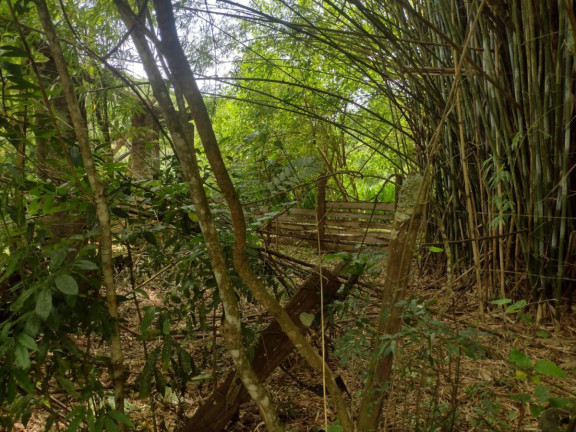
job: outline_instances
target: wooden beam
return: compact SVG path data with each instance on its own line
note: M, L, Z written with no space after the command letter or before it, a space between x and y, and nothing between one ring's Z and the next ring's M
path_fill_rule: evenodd
M223 430L239 409L241 404L251 400L236 372L232 372L227 376L214 393L210 396L187 422L180 432L219 432ZM301 330L307 330L300 318L301 313L316 314L320 311L320 289L323 287L325 307L331 302L342 284L338 276L345 266L342 264L332 271L322 269L323 282L320 284L320 274L314 272L308 277L287 305L286 310ZM255 354L252 366L259 377L264 381L295 348L288 338L281 330L278 324L274 321L263 331L254 350ZM360 275L351 275L347 284L355 284Z

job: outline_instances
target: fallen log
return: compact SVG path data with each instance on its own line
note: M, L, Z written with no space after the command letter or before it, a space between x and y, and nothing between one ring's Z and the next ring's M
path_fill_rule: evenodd
M232 372L224 380L214 392L185 424L180 432L221 432L235 415L242 404L251 400L236 373ZM252 364L254 370L262 380L268 378L272 373L295 348L287 336L282 332L278 324L275 320L262 332L254 350L255 354ZM319 272L313 272L302 284L300 288L287 305L286 311L303 332L306 328L300 318L301 313L316 314L320 311L320 276ZM322 269L321 273L323 278L322 284L325 307L333 300L342 283L337 276L344 269L345 265L340 265L333 270ZM348 285L355 285L360 275L351 275L347 282Z

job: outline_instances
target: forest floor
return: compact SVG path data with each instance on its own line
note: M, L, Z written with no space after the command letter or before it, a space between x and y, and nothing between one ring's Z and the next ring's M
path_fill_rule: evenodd
M383 431L539 431L533 411L553 405L561 398L576 399L576 313L566 313L559 328L544 324L535 325L523 312L505 313L503 306L494 306L480 318L471 282L460 280L452 291L447 288L445 277L423 270L416 265L410 289L409 313L405 321L405 328L399 338L392 383L385 402ZM188 331L185 339L177 332L173 336L190 354L198 369L183 393L167 390L163 395L153 390L151 397L141 400L138 396L139 373L144 368L146 356L160 343L160 339L147 341L146 347L137 337L141 322L133 302L126 302L120 315L130 317L123 325L124 356L129 373L127 410L140 431L176 431L210 395L218 379L222 379L232 366L219 333L220 311L206 319L215 325ZM329 364L344 382L350 406L357 407L364 377L364 368L370 345L369 328L378 316L379 294L383 277L383 265L376 260L351 296L351 300L337 313L324 332ZM324 400L320 377L298 356L292 353L267 382L287 428L294 431L324 431ZM173 282L166 271L142 287L149 298L140 300L140 306L165 306L166 295L173 291ZM243 405L238 417L226 430L237 432L266 430L253 403ZM250 304L244 307L246 322L261 329L269 321L258 307ZM26 428L18 424L14 431L43 432L46 414L43 410L36 410ZM552 361L567 373L567 377L556 377L547 369L535 367L537 360ZM119 275L120 290L126 295L132 290L126 272ZM315 258L293 249L284 252L311 263ZM292 273L294 286L301 281L303 270L294 265ZM322 338L318 331L311 333L311 340L319 349ZM108 373L102 372L102 384L110 389ZM522 356L518 352L525 353L531 360L522 364ZM328 402L327 419L334 419ZM97 349L106 355L106 345ZM62 422L57 430L66 430Z

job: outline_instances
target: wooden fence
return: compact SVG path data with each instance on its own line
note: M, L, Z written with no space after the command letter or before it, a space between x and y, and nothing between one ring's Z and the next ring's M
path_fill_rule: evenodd
M327 201L315 209L291 208L277 215L263 225L260 229L267 246L272 248L282 245L297 245L318 248L325 251L355 251L360 244L372 248L379 248L388 246L395 208L395 203L351 202L339 202Z

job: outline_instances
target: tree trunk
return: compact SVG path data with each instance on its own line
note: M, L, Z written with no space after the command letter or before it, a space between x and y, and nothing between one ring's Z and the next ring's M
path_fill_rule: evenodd
M422 207L420 200L422 177L418 175L413 175L405 179L401 190L396 212L394 228L392 232L393 237L388 250L388 259L386 277L383 289L383 294L373 353L368 372L368 377L359 409L358 431L367 432L377 431L382 404L390 380L393 361L393 350L390 341L386 342L380 340L380 335L393 335L399 332L402 326L402 309L396 304L405 298L416 239L419 229Z
M160 151L157 125L150 110L143 106L141 111L139 110L133 114L131 121L132 150L131 151L131 168L132 176L137 179L151 179L160 172Z
M154 4L161 38L160 49L166 59L177 90L183 93L190 109L199 135L216 180L231 212L234 234L234 260L236 269L241 278L253 295L277 321L281 327L311 366L319 373L323 373L340 421L345 432L353 431L354 427L341 392L336 383L332 372L325 364L324 360L304 336L297 326L264 285L250 267L246 251L246 225L243 209L220 152L210 118L191 69L179 40L174 18L171 2L162 0L155 0Z
M182 429L181 432L219 432L223 430L243 403L249 401L249 396L245 389L241 388L241 383L236 373L230 373L209 399L204 402ZM301 313L317 314L320 308L320 297L319 290L322 284L324 296L324 307L331 303L342 284L337 275L343 270L343 264L331 271L324 269L309 276L287 305L285 309L303 332L307 329L300 319ZM277 322L273 321L262 333L254 349L255 357L251 366L262 380L267 379L289 354L294 351L294 346L280 328ZM347 286L354 286L360 275L352 275L347 282ZM320 281L320 273L324 280L321 285Z
M161 111L173 140L174 146L185 176L188 182L191 194L205 242L225 313L225 321L222 328L222 332L241 380L252 398L256 403L269 431L274 432L284 431L284 427L280 422L269 394L252 368L242 337L241 324L241 314L238 306L223 250L219 240L201 177L193 144L194 138L192 127L175 109L161 74L145 37L146 28L140 22L125 0L115 0L115 4L126 25L131 31L131 37L138 51Z
M324 249L324 242L326 222L326 195L327 175L323 174L320 178L318 183L316 208L317 214L316 212L317 234L318 252L322 252Z
M104 188L97 171L90 148L87 126L75 93L69 70L61 48L60 41L53 24L45 0L35 0L36 6L41 23L50 45L50 49L61 81L68 111L72 122L86 172L93 194L93 198L98 219L101 227L100 246L103 280L106 292L108 311L112 320L111 349L112 378L115 395L115 410L124 412L124 365L117 308L117 301L112 258L112 240L109 211ZM118 424L121 430L125 429L124 424Z

